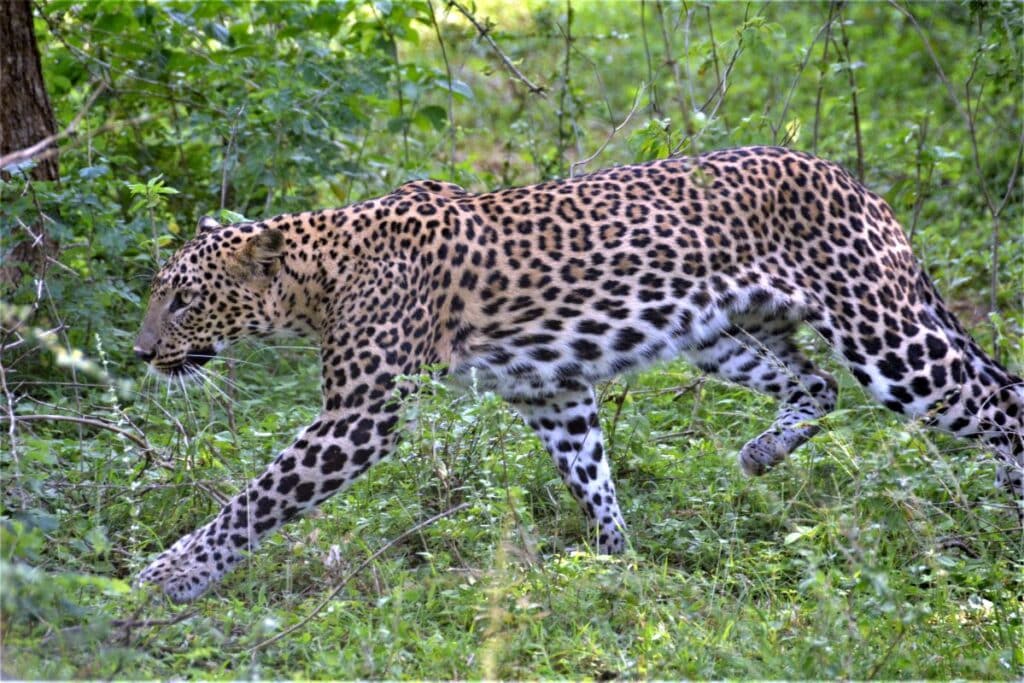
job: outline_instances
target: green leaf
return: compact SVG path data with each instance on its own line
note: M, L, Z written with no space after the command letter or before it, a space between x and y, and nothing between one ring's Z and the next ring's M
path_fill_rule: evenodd
M410 118L407 116L397 116L388 120L386 127L389 133L398 133L404 130L410 124Z
M790 545L804 538L811 537L817 533L819 527L815 526L807 527L809 526L796 525L795 530L787 534L784 539L784 545Z
M79 178L86 180L90 180L105 176L109 174L109 168L105 165L99 165L95 166L91 166L85 167L79 170L78 173Z
M471 87L466 83L458 79L452 79L450 83L448 79L446 77L436 79L434 82L436 86L443 90L451 92L466 100L474 100L474 94Z
M415 116L416 122L421 128L432 128L435 130L441 130L445 129L449 122L447 110L443 107L435 105L431 105L422 108L417 111Z
M231 224L249 222L250 219L246 218L243 214L227 209L220 209L213 214L218 221L224 224Z
M207 35L217 40L225 46L232 46L234 42L229 30L222 24L217 22L207 22L204 27L204 30Z

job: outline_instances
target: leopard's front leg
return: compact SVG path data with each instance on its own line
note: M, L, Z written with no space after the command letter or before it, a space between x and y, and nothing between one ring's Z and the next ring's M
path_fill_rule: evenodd
M393 428L397 420L397 404L375 406L375 412L341 411L325 413L304 431L300 438L276 457L265 471L225 505L214 520L179 540L154 560L139 576L139 582L159 584L174 602L186 602L197 598L239 562L246 552L255 548L260 539L300 513L319 504L346 486L390 452L396 437Z
M292 445L279 454L265 471L222 508L214 520L182 538L155 559L139 576L139 582L158 584L174 602L188 602L198 597L230 570L267 535L300 513L317 505L345 487L392 451L398 434L393 433L400 411L394 379L397 374L411 374L416 363L406 356L373 348L368 340L359 340L359 350L344 354L348 360L342 369L336 363L336 348L324 351L325 411ZM339 376L358 377L358 382L337 382Z

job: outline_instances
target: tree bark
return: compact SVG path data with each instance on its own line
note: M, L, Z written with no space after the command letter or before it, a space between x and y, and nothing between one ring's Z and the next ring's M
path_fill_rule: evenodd
M43 80L40 57L34 29L31 0L0 0L0 156L29 147L56 134L56 122ZM32 227L31 234L10 246L10 252L3 255L3 262L0 268L0 290L20 281L21 265L28 264L34 273L41 274L45 268L47 257L55 254L57 245L46 235L41 219ZM55 146L40 158L30 173L30 179L41 181L59 181L58 159Z

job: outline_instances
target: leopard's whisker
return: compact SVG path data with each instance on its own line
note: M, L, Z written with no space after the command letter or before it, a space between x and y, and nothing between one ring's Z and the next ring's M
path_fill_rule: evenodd
M232 399L217 383L212 375L201 368L196 368L195 373L200 381L200 385L207 394L214 392L227 403L231 403ZM220 380L224 381L224 377L219 377Z
M204 368L197 368L204 382L206 382L217 385L218 390L224 395L225 400L229 401L234 400L223 389L220 385L222 384L235 393L250 399L258 398L260 394L253 390L242 386L225 374L211 372Z

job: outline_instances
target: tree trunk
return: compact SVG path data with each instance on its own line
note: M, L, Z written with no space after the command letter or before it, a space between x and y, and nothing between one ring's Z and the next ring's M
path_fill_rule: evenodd
M29 147L57 133L53 111L43 81L40 58L35 34L31 0L0 0L0 156ZM3 256L0 271L0 290L17 284L20 279L21 265L27 263L35 274L42 274L48 257L56 253L56 244L45 233L41 219L31 229L31 233L7 248L11 251ZM59 181L58 159L55 146L44 153L30 173L32 179L42 181Z
M43 80L39 53L34 30L31 0L1 0L0 5L0 68L0 139L0 156L28 147L56 133L56 123ZM59 176L57 155L52 153L38 162L31 174L35 180L57 180Z

